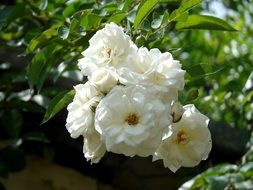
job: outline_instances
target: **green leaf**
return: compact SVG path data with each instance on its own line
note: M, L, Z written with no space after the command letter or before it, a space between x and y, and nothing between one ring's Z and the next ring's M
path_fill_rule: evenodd
M93 28L95 28L99 26L101 22L103 17L100 16L92 13L88 13L86 14L81 17L80 24L84 29L84 30L88 31Z
M192 101L196 99L198 97L199 93L197 88L192 88L192 90L191 88L187 94L186 102L187 101Z
M7 6L2 9L0 9L0 28L1 30L2 26L6 25L6 26L10 24L13 21L18 18L20 18L28 14L27 13L25 10L25 4L18 4L14 6Z
M154 29L156 29L160 27L162 23L163 19L163 15L158 15L152 20L151 25L151 27Z
M214 65L209 64L205 63L207 64L198 64L191 66L187 68L186 67L187 75L188 73L191 77L190 80L192 81L196 80L209 76L213 75L219 72L225 68L223 67L222 67ZM186 80L187 82L187 79Z
M79 25L79 21L75 18L74 17L71 21L69 29L70 33L71 32L77 29Z
M183 14L185 18L185 14L191 9L195 6L202 2L204 0L182 0L181 3L180 7L172 12L169 18L168 22L175 21L179 21L182 16Z
M144 0L139 6L139 8L136 15L134 22L134 26L135 30L137 30L139 26L142 22L149 14L153 9L157 3L159 3L160 0Z
M43 11L44 10L46 9L48 4L48 0L42 0L42 1L39 6L39 9Z
M54 115L60 111L72 101L75 94L75 90L69 90L71 91L66 91L62 92L54 97L49 104L49 105L43 119L42 124L46 122L51 119Z
M53 58L53 54L62 46L58 46L58 44L54 43L52 43L44 48L33 57L32 62L28 65L27 70L27 74L29 81L31 87L35 85L36 85L37 89L40 90L47 74L48 74L47 70L50 70L50 68L55 61L55 60L51 59Z
M55 155L55 151L54 148L53 148L50 146L44 146L43 149L43 155L47 160L52 161Z
M2 117L2 124L5 130L10 136L14 138L18 138L18 137L20 133L23 122L23 118L19 111L15 110L11 110L9 111L5 111Z
M108 20L108 22L120 23L125 17L126 19L127 13L117 13L119 14L112 15Z
M56 27L58 26L55 26L46 30L37 37L33 38L30 42L26 50L27 53L31 53L32 52L39 47L40 47L46 44L53 37L57 35L57 29Z
M25 134L24 134L22 138L23 140L30 141L34 141L46 143L49 143L50 141L46 136L44 133L40 132L29 132Z
M189 15L185 22L179 22L176 24L176 28L177 30L192 29L200 29L215 30L234 31L238 31L235 29L226 22L223 20L216 17L203 15Z
M8 176L8 172L6 166L6 164L2 161L0 161L0 177L7 178ZM1 187L0 189L1 190Z
M58 35L64 40L68 38L69 32L69 28L65 26L60 26L58 29Z

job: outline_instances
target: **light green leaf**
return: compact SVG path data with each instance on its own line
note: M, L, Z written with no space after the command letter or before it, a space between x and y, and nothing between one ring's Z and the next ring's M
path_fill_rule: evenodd
M42 1L39 6L39 9L43 11L44 10L46 9L48 4L48 0L42 0Z
M179 22L176 24L176 28L177 30L192 29L200 29L215 30L234 31L236 31L236 29L235 29L226 22L223 20L216 17L203 15L189 15L186 21L184 22Z
M101 22L103 17L92 13L89 13L85 14L81 17L80 24L86 31L88 31L93 28L95 28L99 26Z
M108 22L120 23L127 15L126 13L117 13L119 14L112 15L108 20Z
M75 94L75 90L71 90L69 91L65 91L60 93L53 98L49 104L49 105L43 119L42 124L46 122L52 118L56 114L60 111L72 101Z
M181 3L180 7L172 12L169 18L168 22L175 21L181 20L180 19L180 17L195 6L202 2L204 0L182 0Z
M161 26L163 19L163 15L160 15L158 16L154 19L152 20L151 25L152 28L155 29L159 28Z
M68 38L69 32L69 28L65 26L60 26L58 29L58 35L64 40Z
M159 3L160 0L144 0L140 5L140 6L137 12L134 22L134 26L135 30L137 30L139 26L142 22L149 14L153 9L157 3Z

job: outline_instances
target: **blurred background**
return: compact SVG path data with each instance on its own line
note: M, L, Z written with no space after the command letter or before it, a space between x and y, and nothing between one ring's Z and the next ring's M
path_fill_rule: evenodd
M253 190L253 137L252 133L253 115L253 0L237 0L233 1L225 0L205 0L190 10L188 14L198 14L211 15L221 18L239 31L234 32L217 31L212 28L197 28L193 30L177 30L174 23L169 24L163 28L165 16L180 6L181 0L162 0L141 24L140 30L136 32L131 29L139 1L129 0L125 1L63 0L1 0L0 5L0 189L15 190L25 190L29 189L38 190L115 190L166 190L186 189L203 190L201 189ZM77 69L77 60L82 57L81 53L88 45L88 41L94 33L106 23L113 21L123 26L139 47L158 48L162 51L170 51L187 72L185 89L180 94L179 100L184 104L194 103L199 110L211 119L209 126L212 135L213 147L208 159L195 168L181 168L175 173L164 167L161 161L152 162L152 157L143 158L137 157L131 158L111 153L107 153L103 159L97 164L92 165L86 161L82 153L83 139L71 139L65 127L67 112L63 105L57 104L57 110L53 110L50 115L44 116L50 102L59 100L75 85L85 80ZM49 121L41 125L43 118Z

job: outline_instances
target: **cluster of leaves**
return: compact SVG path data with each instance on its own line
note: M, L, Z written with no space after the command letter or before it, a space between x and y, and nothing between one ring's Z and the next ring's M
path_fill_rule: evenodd
M197 176L191 180L182 185L179 189L180 190L206 190L204 189L213 190L221 189L228 190L234 190L238 189L243 190L248 190L253 189L252 179L253 173L253 162L248 162L248 163L238 166L239 165L228 164L224 164L218 165L212 168L211 168Z
M252 53L251 20L244 23L244 16L248 13L248 19L252 18L249 13L253 6L247 1L242 1L240 6L235 5L229 1L224 1L228 11L234 10L234 14L228 15L229 24L220 18L199 14L208 8L209 1L195 0L148 0L138 1L134 0L118 1L105 0L101 1L90 0L78 1L57 0L53 1L45 0L17 0L14 5L0 5L0 37L1 43L0 47L4 52L6 60L1 60L0 67L1 76L0 83L0 111L1 121L0 130L4 131L4 135L0 135L2 147L18 147L20 140L38 140L48 144L48 140L41 131L25 131L23 127L23 114L33 112L41 114L45 112L43 124L52 118L68 104L72 101L74 94L72 85L84 80L77 68L77 61L81 56L81 52L87 48L89 39L98 30L104 27L105 23L114 22L122 26L139 47L158 48L162 51L173 51L173 55L180 60L187 73L185 90L180 94L180 101L185 104L193 101L201 111L204 111L215 120L222 120L235 126L249 128L252 121L252 77ZM242 32L238 33L220 32L224 31L236 31L231 24L237 28L243 28ZM3 167L5 162L0 160L0 175ZM16 54L20 54L20 59L10 59Z

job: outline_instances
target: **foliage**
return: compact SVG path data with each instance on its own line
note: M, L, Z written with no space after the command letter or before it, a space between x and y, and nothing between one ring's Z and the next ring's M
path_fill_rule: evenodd
M211 190L220 189L233 190L237 189L244 190L249 190L253 188L252 180L253 172L253 162L249 162L240 166L239 166L231 164L222 164L209 169L206 171L197 176L183 185L179 190L204 190L206 189Z
M223 1L226 21L216 17L203 15L213 1L191 0L149 0L137 1L133 0L119 1L112 1L108 0L100 1L91 0L77 1L57 0L53 1L43 0L18 0L12 5L0 5L0 44L1 56L0 71L1 75L0 82L0 121L1 139L0 143L1 155L6 153L6 150L18 151L17 158L23 159L24 155L19 152L23 141L40 141L46 147L49 141L41 128L35 128L31 131L23 129L24 115L28 113L37 113L41 115L41 121L45 122L52 118L70 102L73 96L72 85L85 80L77 69L77 60L81 57L81 53L88 45L88 41L95 32L109 22L114 22L124 27L128 33L139 47L158 48L163 51L171 51L176 58L181 61L183 67L187 72L185 89L180 95L180 101L185 104L192 101L202 110L215 121L223 121L234 127L245 128L252 132L253 106L252 102L253 92L253 65L253 52L251 30L253 4L248 1L242 1L238 4L230 1ZM206 171L204 176L211 172L215 173L211 180L223 183L225 179L221 178L223 166ZM15 171L7 168L5 161L0 159L0 175L5 177L8 172ZM241 173L243 166L231 165L236 168L236 172L245 179L245 173ZM197 176L196 181L207 182L202 178ZM238 31L240 32L222 32L222 31ZM46 113L43 120L42 113ZM253 146L249 141L248 146ZM209 182L204 184L209 187ZM233 172L226 175L234 175ZM237 183L241 183L240 179Z

